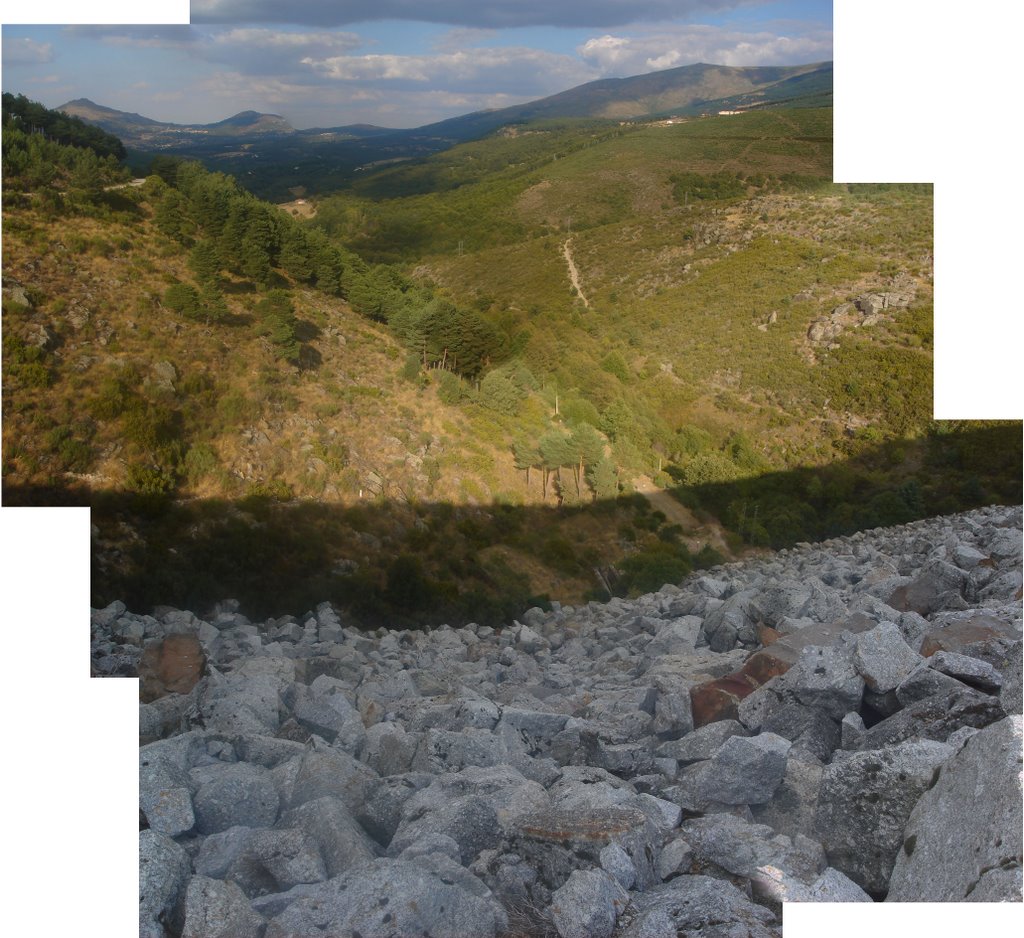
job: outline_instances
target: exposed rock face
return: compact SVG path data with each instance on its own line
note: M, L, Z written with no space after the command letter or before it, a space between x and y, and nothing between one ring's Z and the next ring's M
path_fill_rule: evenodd
M780 935L782 901L989 901L1020 896L1020 509L992 508L800 547L748 563L722 566L638 599L528 612L508 626L360 633L326 603L301 616L252 623L229 601L204 617L171 609L135 616L118 603L93 614L93 673L116 675L151 669L140 710L140 933L155 938L208 935L462 936L541 935L653 938ZM165 662L178 644L205 657L197 683L175 684Z
M1021 901L1022 831L1022 717L1014 714L971 735L961 750L942 766L937 782L919 799L906 825L890 883L887 901Z

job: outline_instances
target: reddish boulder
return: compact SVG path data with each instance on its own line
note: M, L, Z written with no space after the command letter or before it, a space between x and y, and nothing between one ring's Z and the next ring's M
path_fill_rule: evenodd
M1013 627L994 617L985 615L978 615L966 620L957 621L941 629L936 630L926 635L921 646L920 654L927 658L939 651L957 652L966 647L973 644L1000 640L1010 642L1017 640L1019 636Z
M139 666L140 698L143 702L150 702L171 693L186 694L194 688L204 673L206 657L199 639L194 634L173 634L146 647Z
M771 643L751 654L740 669L722 677L693 686L690 690L694 728L723 719L738 719L738 704L754 690L773 678L787 672L799 659L803 648L813 646L829 646L836 643L844 631L859 633L875 627L876 623L865 616L856 614L845 620L828 624L817 624L786 635L781 635L773 629L764 628Z

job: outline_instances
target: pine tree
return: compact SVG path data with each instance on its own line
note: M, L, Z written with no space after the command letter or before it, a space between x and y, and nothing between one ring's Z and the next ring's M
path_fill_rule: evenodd
M79 192L86 201L91 202L98 200L103 190L103 180L100 160L92 150L82 149L79 153L74 165L71 180L72 187Z
M186 218L186 207L184 198L174 189L168 189L162 196L156 206L154 221L159 231L164 235L180 242L184 242L187 238L188 224Z
M269 283L271 272L271 262L270 255L262 238L257 234L253 235L247 233L242 240L239 253L239 267L243 275L261 284Z
M290 226L285 232L281 240L280 265L290 277L301 282L307 282L313 278L314 268L311 256L311 248L302 230L294 226Z
M214 244L210 241L205 239L197 242L190 253L188 264L190 268L195 275L198 282L202 284L209 283L215 283L219 274L221 266L220 257Z
M572 449L569 436L559 430L550 430L538 439L538 446L541 457L541 468L543 472L543 492L546 499L547 487L551 473L556 473L560 479L560 471L563 466L570 466L575 464L575 455Z
M525 470L527 486L530 482L530 470L540 465L541 457L537 442L522 438L513 442L512 448L515 468L519 470Z
M209 281L204 284L200 297L200 302L207 321L212 322L222 322L230 318L230 311L223 295L215 282Z
M606 500L615 498L618 494L618 475L614 464L610 459L603 457L592 466L588 475L588 480L594 492L596 499Z
M276 231L270 218L262 206L256 206L249 212L240 247L239 256L240 269L244 275L260 283L268 283L277 250Z
M246 233L248 220L247 202L240 198L231 201L228 207L228 213L223 226L218 237L217 247L223 264L231 270L241 270L242 244Z
M301 346L297 334L297 322L290 297L286 291L276 289L270 291L267 295L256 307L256 312L261 318L260 330L276 347L278 356L294 364L298 364L301 356Z
M577 495L582 497L582 490L581 481L588 467L597 463L604 455L604 441L598 432L591 426L585 423L581 423L572 430L569 440L569 446L574 457L573 469L577 490Z
M202 317L202 306L198 293L192 285L181 283L177 283L169 287L165 292L163 299L164 304L175 312L192 319L198 319Z

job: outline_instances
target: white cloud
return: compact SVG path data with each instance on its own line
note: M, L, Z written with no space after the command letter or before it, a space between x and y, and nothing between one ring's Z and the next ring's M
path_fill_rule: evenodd
M768 30L746 33L732 29L702 25L688 25L641 32L627 36L606 35L591 39L579 46L577 50L582 59L606 76L622 77L699 62L731 66L786 65L828 60L832 58L832 35L830 30L816 29L803 34L783 35Z
M633 40L623 37L606 35L601 37L589 40L578 49L579 54L585 59L594 61L597 65L603 69L614 67L635 54L633 47Z
M295 33L256 27L234 28L224 32L214 32L209 36L214 46L220 47L243 46L249 48L311 51L313 49L323 50L323 54L330 52L341 52L359 48L363 43L362 39L354 33L344 32Z
M5 36L2 42L3 61L5 65L36 65L50 63L54 58L53 46L49 43L41 43L27 37L9 38Z
M511 96L547 95L598 77L594 69L571 56L522 47L487 47L430 55L393 55L331 56L324 58L306 57L302 62L320 77L339 82L384 82L395 86L410 87L427 84L438 91L488 95L502 93Z

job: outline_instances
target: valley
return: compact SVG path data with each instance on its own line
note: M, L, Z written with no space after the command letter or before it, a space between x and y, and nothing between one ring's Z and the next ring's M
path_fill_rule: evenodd
M7 504L89 503L94 509L94 605L122 598L136 608L165 602L196 609L233 595L254 615L271 616L328 599L366 624L498 623L526 605L599 599L653 590L695 568L772 547L1020 497L1020 425L940 424L931 419L932 188L832 184L829 108L775 108L674 122L596 120L591 116L524 119L427 157L370 167L334 185L312 174L275 206L255 199L231 177L161 153L136 187L116 161L88 149L20 136L5 95L4 212L4 499Z

